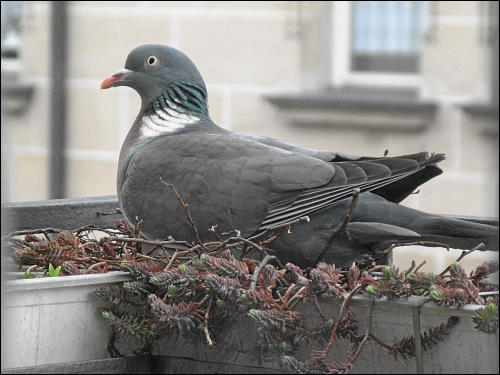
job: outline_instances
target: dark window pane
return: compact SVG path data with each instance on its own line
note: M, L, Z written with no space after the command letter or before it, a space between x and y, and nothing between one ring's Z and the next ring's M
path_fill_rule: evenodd
M22 1L1 1L1 53L2 57L17 57L20 41L21 23Z

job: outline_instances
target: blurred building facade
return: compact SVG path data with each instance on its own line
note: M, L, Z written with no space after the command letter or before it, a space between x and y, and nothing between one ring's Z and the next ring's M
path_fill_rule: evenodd
M335 150L361 155L407 154L424 150L447 153L442 175L427 183L404 203L410 206L432 212L489 216L497 215L498 76L498 3L485 1L387 2L281 2L153 1L133 2L81 1L67 3L67 150L66 196L75 197L116 194L115 183L118 155L121 144L140 107L139 96L129 88L100 91L100 82L123 67L128 52L138 45L149 43L167 44L183 51L195 62L207 82L211 118L221 126L236 131L273 137L307 147ZM4 173L9 201L48 199L49 174L50 38L51 2L25 2L12 13L14 21L2 18L2 73L11 77L3 97L3 146L8 156Z

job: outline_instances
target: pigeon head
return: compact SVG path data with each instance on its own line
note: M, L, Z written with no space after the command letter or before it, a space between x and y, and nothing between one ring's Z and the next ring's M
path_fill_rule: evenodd
M195 65L185 54L171 47L154 44L140 46L131 51L127 58L124 69L117 72L102 82L101 89L122 86L127 86L132 88L140 94L144 108L150 106L154 106L156 102L161 102L162 98L176 102L187 100L189 96L202 96L206 103L206 87L202 77Z

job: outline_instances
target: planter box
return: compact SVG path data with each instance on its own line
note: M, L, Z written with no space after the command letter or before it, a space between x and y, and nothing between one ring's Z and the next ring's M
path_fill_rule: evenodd
M130 358L109 359L107 348L110 330L97 311L100 301L91 294L94 289L110 284L129 280L129 274L122 272L104 274L6 281L4 285L2 320L2 373L104 373L275 373L284 372L276 358L227 350L219 346L211 348L203 344L194 346L183 340L161 340L155 347L153 355ZM459 309L437 306L423 298L412 298L408 300L375 300L372 321L372 332L380 339L390 344L400 339L441 325L452 315L460 317L460 321L451 331L450 336L429 351L417 350L417 357L395 361L393 357L372 341L368 342L352 371L357 373L498 373L498 333L489 335L476 331L471 320L473 313L479 306L467 305ZM44 202L32 202L9 205L6 212L16 219L13 228L18 230L50 227L70 229L87 224L115 223L119 215L96 215L97 210L111 212L118 204L112 196L95 200L59 200L46 205L50 219L44 216ZM246 350L254 343L255 327L249 319L244 319L231 331ZM352 307L356 319L363 323L367 321L371 301L365 296L354 296ZM323 311L329 318L336 318L339 308L339 302L322 297L319 302ZM345 361L345 354L350 345L346 340L337 339L334 347L332 360ZM320 319L313 306L303 305L301 313L313 319ZM297 355L298 359L307 359L314 346L303 346Z
M12 372L28 366L59 365L38 367L46 371L65 368L67 373L71 367L90 370L110 366L110 363L94 361L109 357L106 347L111 331L97 311L100 301L91 294L92 290L113 283L129 280L129 274L122 272L104 274L7 281L2 325L2 371ZM437 306L423 298L413 298L409 300L375 301L372 319L372 332L382 340L390 343L413 334L445 323L450 315L460 316L460 321L451 331L450 336L430 350L415 358L395 361L391 354L385 352L376 344L369 341L353 369L353 373L498 373L498 335L487 335L476 330L471 320L476 305L467 305L460 309L454 309ZM212 349L204 344L194 346L182 340L170 341L164 338L155 346L154 355L159 356L169 356L168 360L142 358L142 361L156 361L156 371L171 371L176 362L179 371L185 373L180 365L184 360L190 370L212 367L215 372L231 372L235 370L249 372L284 372L276 358L243 354L218 347ZM245 319L231 332L243 343L243 349L249 349L254 341L255 329L250 319ZM355 296L353 300L353 311L356 318L362 322L367 322L370 303L369 297ZM328 317L336 317L339 309L339 303L330 299L320 298L320 306ZM333 360L344 360L346 351L350 346L347 341L340 339L335 343ZM318 314L311 305L304 305L303 314L319 321ZM312 350L320 347L304 346L297 357L305 360ZM123 367L125 362L113 362L119 368ZM92 361L72 365L70 362Z
M68 362L101 359L109 357L106 346L110 331L97 310L99 301L91 293L94 289L113 283L129 280L130 276L125 272L114 272L107 274L100 274L46 278L24 279L5 282L5 289L3 298L2 327L2 368L12 368Z

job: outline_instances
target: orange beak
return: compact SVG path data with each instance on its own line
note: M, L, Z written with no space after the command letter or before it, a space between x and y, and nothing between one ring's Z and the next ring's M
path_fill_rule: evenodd
M100 87L102 89L107 89L111 87L113 87L120 81L123 76L130 72L130 70L126 69L123 70L118 72L114 74L110 77L103 80Z

